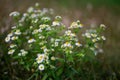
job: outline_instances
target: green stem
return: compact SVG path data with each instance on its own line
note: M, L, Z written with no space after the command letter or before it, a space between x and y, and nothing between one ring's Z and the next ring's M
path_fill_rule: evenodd
M27 79L27 80L31 80L36 74L35 72L32 76Z

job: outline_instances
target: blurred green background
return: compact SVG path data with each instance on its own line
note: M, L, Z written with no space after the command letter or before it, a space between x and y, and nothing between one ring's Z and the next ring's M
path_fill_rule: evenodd
M40 5L41 9L44 8L50 8L54 9L55 14L60 15L63 17L63 23L67 26L69 26L72 21L75 21L79 19L84 25L84 27L95 27L101 24L101 23L106 25L107 27L107 28L104 34L105 35L107 39L103 47L104 51L104 52L101 57L97 57L101 59L105 66L108 66L105 68L109 68L115 75L120 76L120 60L119 62L120 56L120 17L120 0L0 0L0 67L4 68L2 67L6 65L7 65L5 57L6 51L7 53L6 45L4 42L4 38L5 38L7 31L8 33L13 24L9 16L9 13L13 11L25 12L28 7L33 6L37 1ZM0 75L3 75L3 72L7 69L2 69L4 70L0 70ZM119 78L120 80L120 77Z

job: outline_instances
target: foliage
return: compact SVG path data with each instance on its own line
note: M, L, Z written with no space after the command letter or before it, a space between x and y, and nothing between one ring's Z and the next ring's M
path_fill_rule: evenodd
M77 36L83 27L83 26L79 20L71 24L70 27L66 27L62 22L62 17L57 15L54 19L53 16L53 10L51 9L47 9L39 10L39 4L37 4L33 7L28 8L27 12L22 14L16 11L11 13L10 16L12 16L15 21L15 26L12 27L11 31L7 36L5 39L9 46L8 51L9 56L15 61L17 61L18 65L24 69L25 70L32 73L28 80L38 79L41 80L74 80L79 79L83 76L84 70L81 65L85 63L88 63L89 67L90 66L93 66L87 62L89 62L96 64L95 57L98 53L102 52L101 45L106 38L102 35L102 33L105 29L105 25L101 24L100 27L92 28L87 30L81 34L82 37L80 38ZM92 80L96 77L91 77ZM85 70L87 70L86 67Z

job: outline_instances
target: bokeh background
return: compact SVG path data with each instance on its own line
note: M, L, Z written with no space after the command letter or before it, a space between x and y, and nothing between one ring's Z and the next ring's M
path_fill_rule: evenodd
M28 7L33 6L37 1L40 5L41 9L44 8L50 8L54 9L55 14L59 15L63 17L63 23L67 26L69 26L71 22L78 20L80 20L84 25L84 27L95 27L100 25L101 24L105 24L107 27L106 31L104 33L107 39L103 46L104 52L101 57L97 57L100 58L101 58L102 62L105 66L106 68L110 68L107 70L111 70L112 73L110 74L117 75L120 80L120 76L120 38L120 0L0 0L0 68L3 68L1 69L0 70L0 76L4 77L4 74L8 74L6 70L8 69L9 61L6 60L7 49L4 39L6 35L6 33L8 33L13 24L12 25L12 21L9 16L9 13L13 11L25 12Z

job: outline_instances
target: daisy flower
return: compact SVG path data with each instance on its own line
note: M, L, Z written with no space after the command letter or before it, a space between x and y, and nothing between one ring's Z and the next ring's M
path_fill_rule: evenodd
M42 71L43 71L45 67L44 66L43 64L40 64L38 67L39 70Z

